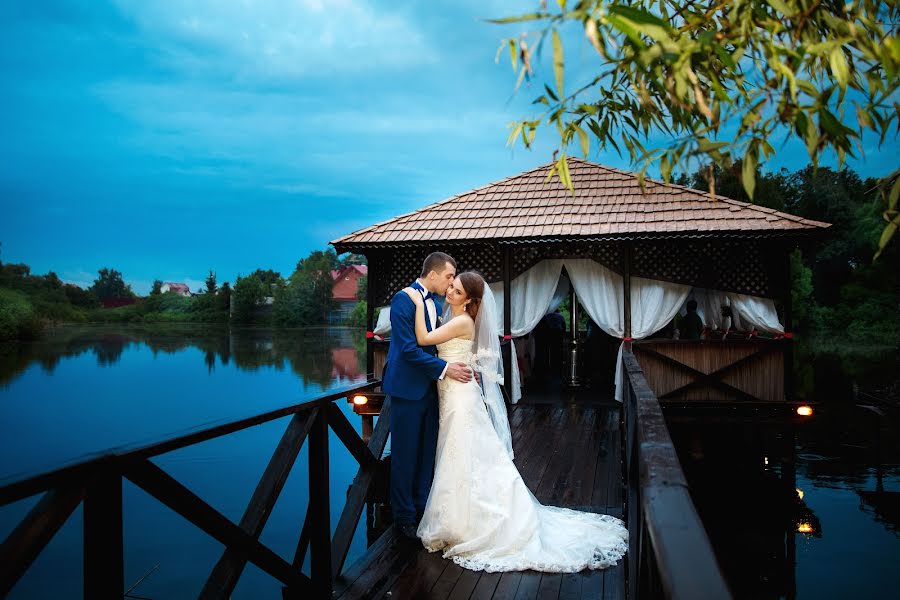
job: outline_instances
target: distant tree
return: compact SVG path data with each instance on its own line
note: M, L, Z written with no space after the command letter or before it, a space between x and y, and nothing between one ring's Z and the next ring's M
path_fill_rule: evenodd
M348 253L339 258L339 266L362 265L367 265L367 260L365 255L360 254Z
M264 284L268 286L272 286L277 284L282 279L281 274L270 269L266 270L258 269L248 276L253 276L260 280Z
M217 289L216 275L214 271L210 270L207 278L205 282L206 286L206 293L214 295L216 293Z
M325 324L335 305L332 295L333 280L330 272L338 267L339 263L333 249L324 251L315 250L307 257L298 261L295 272L288 278L286 285L276 292L273 309L273 317L278 324L290 326L309 326Z
M367 276L363 276L358 279L357 299L361 301L367 301L367 286L368 288Z
M261 303L268 293L268 287L264 285L260 278L254 273L245 277L238 276L231 299L232 307L232 319L237 323L249 323L252 321L254 308Z
M152 296L160 295L162 293L161 290L163 283L162 281L157 279L158 280L154 280L150 294Z
M223 283L217 296L218 304L218 308L221 310L228 311L230 307L232 292L230 283L226 281Z
M103 268L98 271L98 277L89 289L100 300L125 298L129 298L134 296L130 286L126 284L123 279L122 274L114 269Z

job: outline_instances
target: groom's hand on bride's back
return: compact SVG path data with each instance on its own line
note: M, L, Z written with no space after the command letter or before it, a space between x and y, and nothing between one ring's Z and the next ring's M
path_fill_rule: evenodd
M473 376L473 371L466 363L460 362L448 363L446 374L445 376L463 383L469 382Z

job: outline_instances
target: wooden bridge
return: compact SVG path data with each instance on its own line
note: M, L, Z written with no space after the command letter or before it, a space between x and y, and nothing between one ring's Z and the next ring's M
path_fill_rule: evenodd
M706 535L693 506L658 403L630 351L623 358L627 377L626 402L557 402L518 405L510 412L517 466L532 491L543 503L611 514L625 518L630 532L629 553L614 569L567 574L527 572L489 573L468 571L400 537L389 527L354 564L345 566L348 551L388 438L390 404L387 400L367 443L333 402L375 389L377 380L335 392L308 402L195 431L147 445L118 450L46 473L6 483L0 489L0 506L40 494L40 500L0 546L0 597L8 594L80 503L84 502L84 598L122 598L125 592L122 484L126 478L226 547L199 594L203 598L229 598L247 563L252 563L282 583L284 598L631 598L730 598ZM291 415L290 421L239 523L235 524L151 461L153 457ZM303 444L309 442L309 506L293 558L283 558L258 540ZM340 515L331 515L329 493L329 427L360 464ZM302 571L308 552L310 570Z

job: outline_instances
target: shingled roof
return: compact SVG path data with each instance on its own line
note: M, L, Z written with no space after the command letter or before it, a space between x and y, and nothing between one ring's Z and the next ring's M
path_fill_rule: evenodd
M569 170L575 189L574 196L564 188L556 177L547 182L548 164L427 206L423 208L365 228L330 242L340 251L353 247L466 241L601 238L715 235L791 235L819 230L831 226L768 208L702 192L694 189L647 178L643 194L636 174L574 158L568 158Z

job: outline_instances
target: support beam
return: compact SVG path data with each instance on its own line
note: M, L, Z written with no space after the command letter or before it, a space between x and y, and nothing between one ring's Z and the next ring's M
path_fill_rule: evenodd
M502 257L503 261L502 265L503 285L504 292L503 325L504 341L511 345L513 343L511 337L511 250L509 246L504 246L502 252ZM504 386L511 401L514 396L512 388L513 383L512 374L512 349L508 348L506 354L504 354Z
M93 598L115 600L121 599L125 591L124 578L124 555L122 500L122 478L119 472L111 472L101 476L87 488L84 500L83 540L84 554L84 571L83 586L85 598Z
M218 541L228 547L236 548L245 555L250 562L288 586L299 591L309 591L311 582L304 574L294 568L269 548L248 534L164 471L146 458L127 468L125 476L152 496Z
M366 300L367 304L366 325L367 338L366 341L366 373L377 378L381 378L381 373L374 373L374 338L369 335L369 332L373 332L375 328L375 322L374 318L375 312L375 279L379 274L376 269L377 261L372 259L368 254L366 255L368 266Z
M311 556L311 577L317 593L321 597L330 597L332 589L332 569L331 565L332 555L330 505L328 426L328 417L325 411L321 410L312 427L309 438L309 499L308 518L311 518L310 544Z
M632 337L631 316L631 275L632 247L631 242L625 241L623 244L622 260L623 290L624 327L625 349L631 350L631 343L627 339Z
M44 494L38 502L0 545L0 598L6 596L81 502L84 490L77 488L53 489Z
M295 414L288 425L271 458L246 508L239 525L245 532L258 539L281 492L314 420L320 411L319 407L303 413ZM230 597L246 565L246 556L235 549L227 548L213 569L199 596L203 599L222 598Z
M789 402L794 401L793 357L792 297L791 254L793 248L785 243L782 257L783 273L781 278L782 282L782 291L784 330L789 343L785 346L784 357L784 382L785 400Z

